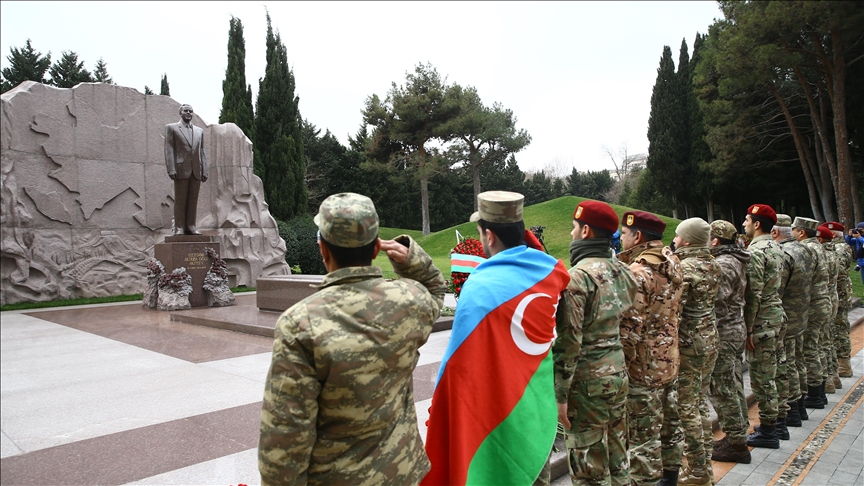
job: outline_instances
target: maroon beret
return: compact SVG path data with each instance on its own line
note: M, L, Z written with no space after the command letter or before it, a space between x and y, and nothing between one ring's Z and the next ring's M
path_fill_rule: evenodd
M826 226L829 230L836 231L845 232L845 228L841 223L837 222L827 222L822 225L822 226Z
M767 205L763 204L754 204L749 207L747 213L753 215L758 216L769 219L776 225L777 219L775 210L771 207Z
M618 217L614 210L607 204L601 201L587 200L578 204L574 212L573 218L589 226L605 230L611 233L617 231L619 222Z
M623 226L631 227L635 229L662 235L666 228L666 223L654 214L642 211L627 211L622 216Z
M830 228L829 228L827 223L824 223L817 228L817 236L823 239L834 239L834 234Z

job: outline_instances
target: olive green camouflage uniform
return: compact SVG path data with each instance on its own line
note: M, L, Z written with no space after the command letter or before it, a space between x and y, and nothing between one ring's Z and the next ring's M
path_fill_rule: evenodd
M823 367L822 379L828 379L836 372L838 367L836 349L834 343L834 332L835 320L838 313L838 276L840 264L838 254L835 252L834 243L831 239L822 243L828 263L829 281L829 296L831 300L831 310L827 324L823 329L820 342L820 361Z
M838 311L834 321L834 335L835 347L838 359L849 359L851 354L850 327L848 319L848 314L851 308L852 292L852 282L849 274L849 270L855 261L852 248L842 240L835 242L835 251L837 255L838 267Z
M637 291L633 308L621 319L620 332L629 379L629 390L627 400L628 430L631 481L637 484L652 485L661 479L663 468L676 469L680 467L682 436L677 400L677 384L676 380L680 361L678 346L678 313L682 289L683 273L679 259L660 240L653 240L621 252L618 257L623 263L629 263L637 283Z
M743 317L744 295L746 284L746 266L750 259L749 252L739 247L736 243L711 248L711 253L722 270L722 274L715 302L716 323L720 342L717 359L710 380L710 398L718 417L718 423L731 444L736 445L745 443L747 429L749 425L748 414L743 382L743 355L745 347L746 327ZM712 224L712 235L735 241L735 228L729 222L715 220ZM732 236L715 234L715 225L719 227L721 222L731 226ZM706 440L714 440L710 434Z
M603 484L624 485L630 482L628 469L626 403L628 388L628 380L620 337L619 320L632 306L636 293L636 281L627 266L613 258L579 257L578 246L585 241L573 241L571 245L571 280L563 295L556 317L557 338L552 346L555 372L555 391L557 403L568 403L568 416L571 426L565 437L572 484Z
M407 235L395 239L409 249L405 263L391 262L400 280L385 280L378 266L343 267L326 275L318 291L283 312L276 324L272 361L265 383L258 452L262 484L416 485L430 469L417 424L411 382L421 346L426 342L441 308L446 287L443 276L426 253ZM356 194L340 194L326 199L315 219L323 239L335 245L350 248L367 245L377 238L378 219L370 199Z
M744 318L755 349L747 352L748 364L753 392L759 407L760 424L767 426L775 426L778 415L780 402L776 380L779 365L786 364L780 362L781 354L785 357L785 325L782 304L778 294L780 283L780 270L783 265L784 253L781 246L773 240L768 233L753 238L748 249L751 254L751 260L747 268L748 285L745 294Z
M781 268L781 282L779 293L787 319L786 342L787 364L787 373L789 386L788 401L798 400L806 391L806 375L807 371L803 354L803 337L807 327L811 299L813 274L815 267L815 257L812 250L799 242L794 237L789 237L780 242L784 253L784 264Z
M714 306L721 278L722 270L706 247L685 247L677 249L675 253L681 260L684 278L679 325L679 344L681 359L678 381L680 419L684 435L684 451L690 469L706 468L713 448L713 439L707 399L709 391L710 379L718 354L718 334L715 321Z
M819 357L820 353L820 343L824 329L830 322L832 307L829 291L829 274L830 263L823 247L815 237L804 239L801 243L811 250L814 257L814 268L812 284L811 300L807 328L804 334L804 343L803 350L807 371L806 381L808 386L816 387L822 384L824 370Z

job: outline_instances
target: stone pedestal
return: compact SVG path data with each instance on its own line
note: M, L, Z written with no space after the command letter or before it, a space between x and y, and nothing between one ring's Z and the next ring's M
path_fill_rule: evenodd
M205 278L211 263L204 251L205 246L212 248L221 255L221 247L216 237L204 235L177 235L166 237L164 243L158 243L154 245L154 255L157 260L162 263L168 273L179 267L185 267L192 280L193 291L189 298L191 307L207 307L206 293L203 288Z
M318 289L312 286L321 284L323 280L323 275L307 275L293 274L284 276L259 277L256 282L257 305L259 309L280 312L284 311L299 301L315 293Z

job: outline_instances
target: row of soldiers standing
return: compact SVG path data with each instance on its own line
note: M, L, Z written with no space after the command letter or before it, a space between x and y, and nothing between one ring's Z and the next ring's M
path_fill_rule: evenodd
M653 214L637 211L623 214L619 260L628 265L637 285L632 307L621 306L620 334L629 385L626 401L626 427L608 428L608 473L612 484L714 484L711 460L750 463L749 447L780 448L779 440L789 440L788 426L800 427L807 418L806 408L823 408L836 387L841 387L839 376L851 376L848 313L851 302L851 281L847 275L853 259L851 248L842 241L843 225L779 215L768 205L756 204L749 208L742 229L751 242L745 250L734 225L721 219L710 224L697 217L679 223L673 243L665 248L660 238L667 225ZM749 367L752 387L759 409L760 423L748 437L749 421L742 376L745 353ZM578 470L586 466L567 446L574 485L593 482ZM717 413L725 438L714 442L708 406L709 398ZM626 454L618 445L626 428ZM834 236L842 237L835 247Z

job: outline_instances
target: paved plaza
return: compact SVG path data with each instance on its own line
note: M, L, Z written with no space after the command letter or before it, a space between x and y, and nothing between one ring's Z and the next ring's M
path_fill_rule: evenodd
M2 398L2 454L0 480L3 485L120 484L259 484L256 449L263 386L270 358L272 338L171 321L170 313L140 308L140 302L2 313L0 393ZM810 418L801 429L790 428L793 440L783 441L779 450L754 449L752 464L723 469L715 466L721 485L750 484L794 484L864 484L864 406L864 351L864 326L858 325L853 330L854 377L843 379L843 389L830 396L827 409L810 411ZM413 379L419 426L424 435L434 378L451 332L434 332L424 347ZM238 304L254 305L254 294L238 295ZM864 308L849 318L852 322L864 319ZM556 480L555 485L570 483L566 476Z

